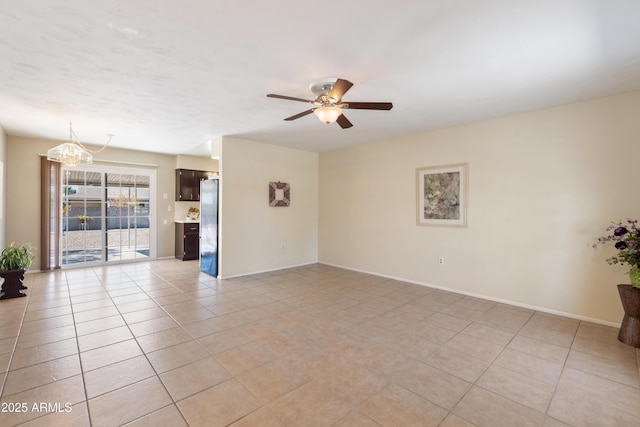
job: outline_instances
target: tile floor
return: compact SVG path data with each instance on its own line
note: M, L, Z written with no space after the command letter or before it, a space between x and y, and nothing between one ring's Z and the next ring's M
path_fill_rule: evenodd
M161 261L27 275L28 298L0 301L0 426L50 426L327 426L640 426L639 351L617 342L615 329L322 265L314 265L223 281L199 273L197 262Z

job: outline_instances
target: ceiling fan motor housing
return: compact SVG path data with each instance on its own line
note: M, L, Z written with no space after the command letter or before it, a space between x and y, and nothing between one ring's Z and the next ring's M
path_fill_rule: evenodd
M309 88L313 94L317 97L328 95L332 89L337 79L329 80L328 79L322 81L314 82L309 85Z

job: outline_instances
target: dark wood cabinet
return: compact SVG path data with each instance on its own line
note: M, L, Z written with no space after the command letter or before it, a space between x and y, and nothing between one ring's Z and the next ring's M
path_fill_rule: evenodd
M176 177L175 181L176 185L175 196L175 201L200 201L200 181L207 178L207 172L203 171L186 169L176 169Z
M175 257L184 261L198 259L199 257L199 223L175 223Z

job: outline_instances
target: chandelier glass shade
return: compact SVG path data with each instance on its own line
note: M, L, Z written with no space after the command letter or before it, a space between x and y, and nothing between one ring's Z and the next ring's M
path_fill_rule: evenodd
M76 143L72 142L67 142L52 148L47 151L47 159L51 161L61 162L68 166L75 166L79 164L93 164L93 158L92 154L85 150Z
M98 150L91 152L87 149L81 143L74 139L75 135L72 128L72 124L70 122L69 142L67 142L52 148L47 151L47 159L51 161L60 162L68 166L75 166L81 164L93 164L93 153L97 153L105 149L110 142L113 135L109 134L109 138L103 147Z

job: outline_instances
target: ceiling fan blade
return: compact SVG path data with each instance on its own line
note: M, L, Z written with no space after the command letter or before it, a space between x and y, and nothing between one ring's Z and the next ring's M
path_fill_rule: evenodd
M393 104L389 102L347 102L342 108L350 109L357 109L378 110L392 110Z
M336 102L340 101L344 95L353 85L353 83L343 79L338 78L335 82L331 91L329 92L328 97L336 100Z
M309 103L314 103L314 101L305 99L287 96L274 94L267 94L266 96L268 97L281 99L297 101Z
M302 112L295 115L284 119L286 121L291 121L305 116L312 113L314 110L314 108Z
M342 114L338 117L337 122L343 130L351 127L354 125L344 116L346 115Z

